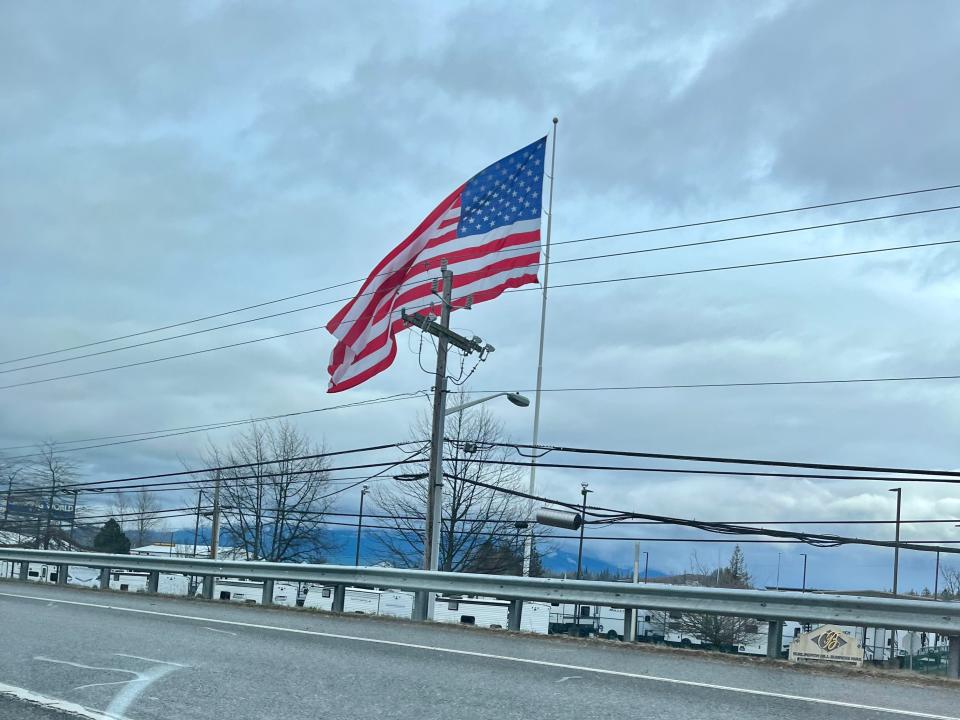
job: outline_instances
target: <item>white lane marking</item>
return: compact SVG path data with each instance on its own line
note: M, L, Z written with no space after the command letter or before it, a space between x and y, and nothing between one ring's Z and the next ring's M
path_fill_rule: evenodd
M66 665L83 669L118 672L134 675L140 675L135 671L118 668L93 666L70 661L50 658L43 656L35 656L33 659L38 661Z
M344 640L397 647L411 648L434 652L555 668L656 682L688 687L694 687L755 696L780 699L934 720L960 720L958 716L948 716L909 710L880 707L850 702L752 689L658 676L540 660L396 641L387 640L229 620L86 602L57 599L52 602L70 605L201 622ZM50 598L0 592L0 596L47 602Z
M237 636L239 634L234 632L208 627L203 627L202 629L217 633L225 634L233 636Z
M554 682L559 683L561 683L569 680L576 679L582 679L582 676L579 676L576 675L572 676L564 676Z
M129 684L115 696L105 711L109 714L121 716L143 691L151 684L166 675L177 670L172 665L159 665L140 675L141 684Z
M73 690L80 690L94 687L98 687L116 685L124 685L129 683L142 682L143 678L132 678L127 680L97 683L91 683L74 687Z
M116 656L135 659L150 662L169 665L183 668L189 666L184 664L135 655L120 653L112 653Z
M25 689L3 683L0 683L0 695L7 695L26 702L61 711L86 720L128 720L122 716L110 714L88 708L78 704L44 695Z
M126 685L112 700L106 711L110 716L121 716L137 697L141 693L152 683L180 667L186 667L176 663L168 663L164 661L148 661L162 663L144 672L130 670L122 668L93 666L71 661L50 658L43 656L35 656L34 660L70 666L85 669L112 672L126 673L136 676L128 680L113 682L93 683L82 685L72 689L79 690L94 687L114 685ZM128 656L117 653L118 656L131 657L141 660L146 659L138 656Z

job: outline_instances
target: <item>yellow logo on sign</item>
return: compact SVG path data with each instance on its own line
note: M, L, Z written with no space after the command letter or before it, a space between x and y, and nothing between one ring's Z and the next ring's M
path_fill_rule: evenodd
M811 639L825 652L832 652L842 647L847 644L841 633L834 630L829 630Z

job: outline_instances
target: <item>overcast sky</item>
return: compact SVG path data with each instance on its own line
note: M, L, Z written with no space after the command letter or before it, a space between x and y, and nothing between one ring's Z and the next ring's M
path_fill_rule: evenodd
M361 278L451 190L486 165L547 133L559 115L553 237L557 241L959 183L960 6L952 2L707 2L478 3L85 3L3 3L0 27L0 361L100 340ZM622 386L957 374L958 251L947 246L821 261L560 289L550 293L544 388ZM544 394L541 438L545 443L647 451L956 469L960 421L956 381L926 382ZM166 362L0 391L0 447L112 435L292 412L430 388L407 332L395 366L362 387L337 395L325 394L332 337L318 331ZM708 520L891 519L894 484L542 471L542 493L576 501L581 480L589 480L596 504ZM958 213L942 213L554 266L551 285L958 239ZM535 383L539 293L513 293L454 317L453 327L483 337L498 348L470 379L473 389L531 389ZM733 236L960 204L960 189L669 232L557 246L555 260ZM323 325L341 304L102 356L0 375L3 385L171 355ZM332 450L404 440L423 400L307 415L296 422ZM203 433L73 452L91 480L171 470L198 459ZM890 587L890 551L810 550L810 584L820 587ZM960 518L960 497L949 485L905 485L904 518ZM745 551L758 583L773 583L780 551L784 584L799 584L802 546L751 545ZM648 542L652 568L683 571L694 549L709 562L731 547ZM353 285L178 330L185 331L350 296ZM516 440L530 442L533 413L504 403L490 406ZM933 558L906 552L903 585L933 585ZM906 539L960 539L960 531L950 524L905 526ZM626 564L633 543L593 541L588 555ZM890 525L810 528L891 538ZM679 529L604 529L603 534L681 537Z

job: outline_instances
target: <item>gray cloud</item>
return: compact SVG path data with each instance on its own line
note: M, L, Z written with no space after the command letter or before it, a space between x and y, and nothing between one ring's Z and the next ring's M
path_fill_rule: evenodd
M554 239L559 240L954 182L958 14L953 4L778 2L762 4L563 3L364 6L209 3L164 4L10 5L0 26L0 176L1 360L108 337L362 277L444 194L489 162L548 131L552 114L560 115ZM949 248L553 291L551 298L544 386L629 385L957 373L955 250ZM955 382L922 384L546 394L542 438L571 445L953 468L960 421ZM163 428L294 411L430 387L405 339L395 367L347 396L325 395L329 336L314 333L169 362L6 391L0 404L0 446ZM887 519L893 510L885 485L597 473L590 476L599 503L708 519ZM944 214L553 267L550 281L558 284L955 238L959 220ZM474 388L530 388L534 382L539 295L524 291L455 316L454 325L489 339L499 350L474 376ZM707 239L956 203L956 192L683 231L556 247L557 259ZM210 347L323 324L337 305L250 325L0 378L31 379ZM420 401L304 416L299 423L334 448L406 439ZM203 434L77 452L90 478L169 470L197 458ZM815 584L882 586L890 561L881 550L811 550ZM951 517L960 509L948 486L910 486L905 515ZM772 581L778 549L795 575L800 547L748 545L747 555L762 582ZM655 566L676 571L687 566L692 545L648 542ZM542 470L542 492L575 500L582 472ZM932 562L907 552L904 575L916 586L932 583ZM531 413L497 407L514 438L529 439ZM595 556L627 562L630 542L590 543ZM953 538L948 525L908 527L909 537ZM348 287L279 306L277 310L348 296ZM639 527L609 532L677 538L681 530ZM880 537L891 528L853 525L837 530Z

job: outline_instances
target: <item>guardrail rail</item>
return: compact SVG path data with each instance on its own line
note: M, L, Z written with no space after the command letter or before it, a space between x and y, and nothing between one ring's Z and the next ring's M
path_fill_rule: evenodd
M22 549L0 547L0 559L19 564L18 579L27 581L29 563L59 566L57 584L66 584L68 565L100 569L100 588L109 590L109 573L118 569L148 572L147 592L157 592L160 572L204 577L203 596L211 599L214 577L228 577L264 581L264 603L270 603L274 581L303 582L330 585L335 587L333 610L342 611L346 586L495 597L510 600L509 628L519 629L523 601L601 605L615 607L747 617L770 621L767 655L778 658L782 645L782 620L934 632L949 637L948 677L960 678L960 602L753 590L470 574L391 568L219 560Z

